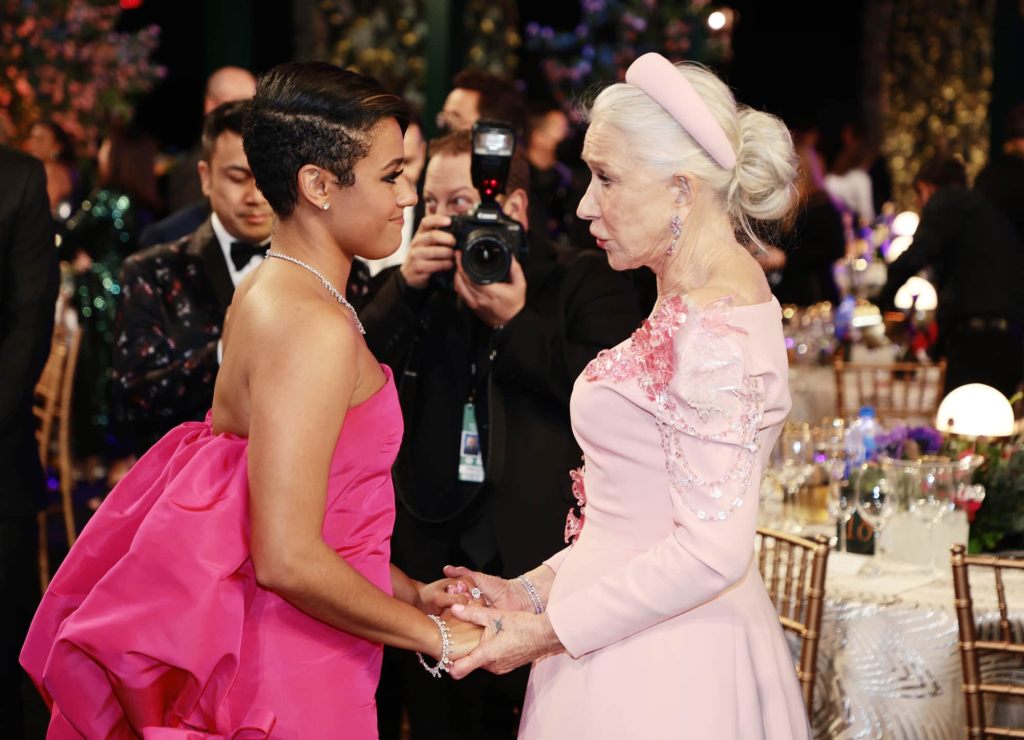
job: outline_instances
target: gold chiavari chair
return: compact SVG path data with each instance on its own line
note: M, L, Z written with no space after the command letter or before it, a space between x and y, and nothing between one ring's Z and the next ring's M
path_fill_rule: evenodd
M923 420L932 424L943 394L947 364L942 360L935 364L901 363L882 364L850 363L836 358L834 367L837 409L835 415L846 418L856 416L860 407L867 405L873 406L879 419L893 418Z
M756 536L758 568L772 602L776 608L783 628L799 636L801 643L800 657L796 669L808 715L812 713L816 663L824 602L826 573L829 552L828 539L818 534L813 540L759 527Z
M36 436L40 458L45 468L53 468L58 472L61 498L59 507L50 507L39 513L39 564L41 585L44 590L48 584L50 571L48 554L47 517L51 510L62 513L69 545L74 543L76 536L72 498L73 479L70 434L72 390L81 336L80 328L67 326L59 320L55 327L51 344L51 351L35 389L33 411L37 420Z
M1019 658L1024 655L1024 644L1014 641L1007 605L1002 570L1024 571L1024 561L988 556L967 556L965 545L957 544L951 548L951 558L956 612L959 626L959 641L963 678L962 688L966 705L967 722L965 737L986 740L990 737L1024 738L1024 730L991 725L987 722L984 703L985 695L1012 697L1024 697L1024 685L986 683L981 675L979 654L984 651L1007 654ZM969 567L990 569L994 576L999 612L999 640L978 640L978 630L973 608L968 571Z

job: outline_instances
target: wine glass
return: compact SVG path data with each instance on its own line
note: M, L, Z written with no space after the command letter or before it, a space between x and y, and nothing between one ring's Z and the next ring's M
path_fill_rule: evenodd
M874 552L872 562L860 572L865 575L881 575L881 533L897 509L897 493L893 488L893 481L885 475L879 465L868 463L861 466L856 495L856 507L861 516L873 529Z
M784 489L785 503L786 510L791 513L793 521L791 527L795 531L801 531L802 523L796 514L795 502L797 493L813 471L812 458L812 443L810 427L808 423L786 423L779 441L779 463L775 469L775 477Z
M937 523L951 512L955 506L956 485L955 478L955 466L947 460L923 458L919 465L916 484L911 491L907 502L909 511L920 521L924 523L928 533L929 571L934 572L935 566L934 528Z

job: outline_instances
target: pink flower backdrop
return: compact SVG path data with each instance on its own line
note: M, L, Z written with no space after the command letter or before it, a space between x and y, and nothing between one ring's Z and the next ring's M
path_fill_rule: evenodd
M0 0L0 141L14 143L22 138L35 120L46 116L60 125L80 144L82 154L91 154L106 126L115 121L127 122L132 118L134 97L150 90L165 74L165 69L152 63L150 56L159 44L159 30L155 25L133 33L118 32L115 28L121 12L118 2L109 0Z

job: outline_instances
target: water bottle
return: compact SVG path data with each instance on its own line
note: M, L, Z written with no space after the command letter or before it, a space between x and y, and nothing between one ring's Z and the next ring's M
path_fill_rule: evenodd
M850 467L855 468L874 458L876 450L876 437L879 432L879 426L873 406L865 406L860 409L858 418L851 424L846 436L846 446Z

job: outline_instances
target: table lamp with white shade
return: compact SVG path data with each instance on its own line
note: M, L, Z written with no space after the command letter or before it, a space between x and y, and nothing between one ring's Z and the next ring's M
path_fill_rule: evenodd
M978 484L970 485L973 472L983 461L983 457L976 453L976 441L978 437L1004 437L1013 435L1015 423L1013 409L1008 399L997 389L981 383L972 383L955 388L941 401L936 416L936 428L940 431L965 437L970 440L969 454L963 456L956 463L962 484L957 486L955 501L964 508L977 507L986 496L985 486Z
M936 428L940 431L968 437L999 437L1012 435L1014 431L1014 413L1008 399L998 390L985 384L971 383L959 387L950 392L940 403L936 417Z

